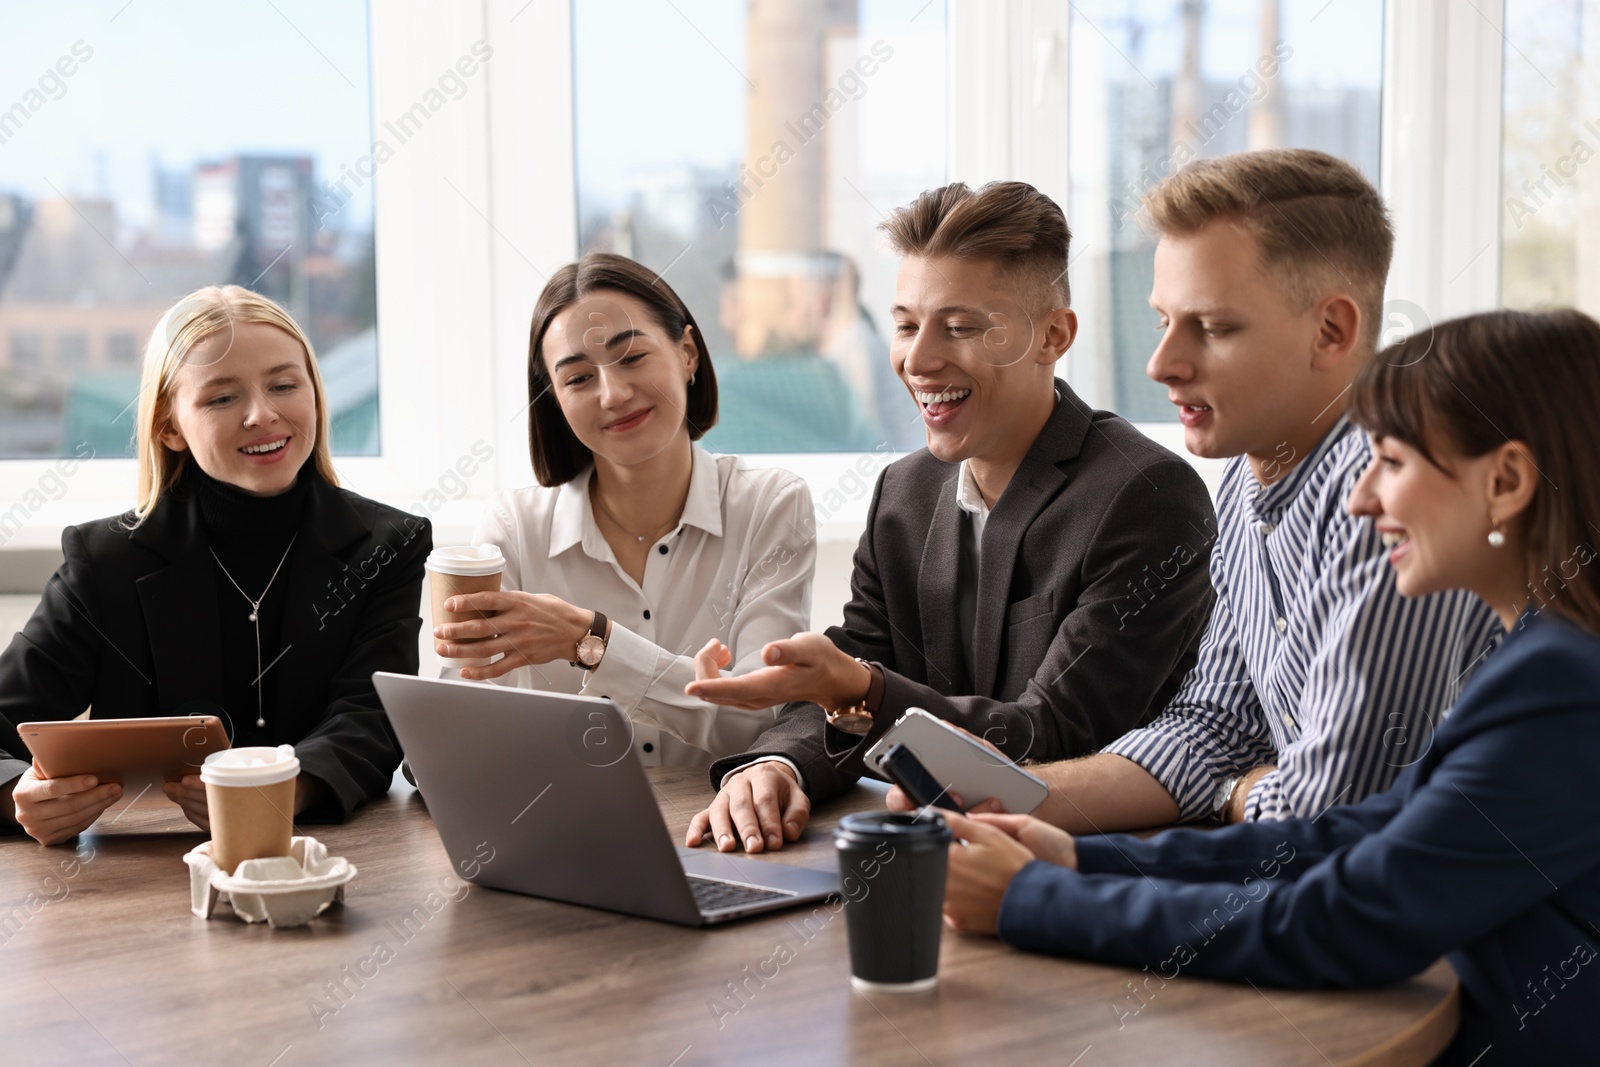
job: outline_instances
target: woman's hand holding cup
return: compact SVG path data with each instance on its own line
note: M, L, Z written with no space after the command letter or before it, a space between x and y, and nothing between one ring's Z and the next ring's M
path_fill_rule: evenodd
M459 594L449 597L444 608L452 614L475 614L480 617L434 626L435 653L444 659L485 658L504 653L497 661L486 665L461 667L461 677L470 681L496 678L520 666L542 664L554 661L572 661L578 641L589 631L594 612L574 606L554 595L508 591Z
M51 779L43 777L35 763L17 779L11 794L15 820L26 833L44 845L57 844L71 839L92 825L104 811L122 795L121 786L116 783L100 783L92 774Z

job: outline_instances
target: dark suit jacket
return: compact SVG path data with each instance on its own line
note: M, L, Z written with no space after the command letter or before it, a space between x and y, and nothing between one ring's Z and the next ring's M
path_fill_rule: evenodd
M95 719L187 714L223 702L218 590L204 521L196 498L168 493L139 528L126 529L131 514L69 527L62 533L64 563L48 582L38 609L0 657L0 784L21 774L30 758L15 726L19 722L70 719L92 706ZM416 674L424 560L432 547L429 521L313 479L286 574L288 609L280 631L284 655L277 663L276 703L266 713L281 741L294 744L303 770L328 785L332 799L300 818L342 819L363 802L386 792L402 754L371 682L375 670Z
M920 707L991 741L1013 759L1054 760L1091 753L1160 712L1194 662L1214 597L1206 565L1216 526L1209 494L1191 466L1110 413L1093 410L1060 382L1057 407L987 519L982 543L973 658L977 677L967 677L959 630L958 586L963 516L955 500L958 467L921 450L892 464L881 474L857 553L844 624L826 632L840 650L884 666L887 685L874 727L863 743L826 725L822 711L815 703L791 702L747 753L717 760L710 769L711 784L758 755L782 755L797 763L812 799L825 799L850 787L864 771L860 756L908 707Z

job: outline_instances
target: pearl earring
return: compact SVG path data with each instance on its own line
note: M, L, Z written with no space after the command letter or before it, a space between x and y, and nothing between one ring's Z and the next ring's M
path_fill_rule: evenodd
M1498 548L1503 547L1506 541L1504 533L1499 529L1497 524L1495 529L1492 529L1487 536L1488 543L1491 547Z

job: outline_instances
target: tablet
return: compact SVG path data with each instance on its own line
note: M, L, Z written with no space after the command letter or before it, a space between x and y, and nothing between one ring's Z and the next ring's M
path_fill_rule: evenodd
M193 715L143 718L95 719L23 723L17 729L44 778L58 778L92 773L101 783L112 782L126 785L125 779L133 776L142 780L157 776L169 782L198 773L206 755L231 747L219 717L212 715Z

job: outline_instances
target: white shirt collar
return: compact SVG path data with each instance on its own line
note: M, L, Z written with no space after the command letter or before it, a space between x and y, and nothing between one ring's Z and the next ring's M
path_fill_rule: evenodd
M983 497L967 460L962 460L959 465L956 486L956 502L959 508L982 519L987 519L990 509Z
M599 559L611 558L612 554L594 519L589 489L593 469L592 465L560 487L552 515L548 558L552 559L580 543L590 556ZM691 446L692 462L690 484L680 525L692 525L716 536L722 535L721 489L716 461L700 446Z

